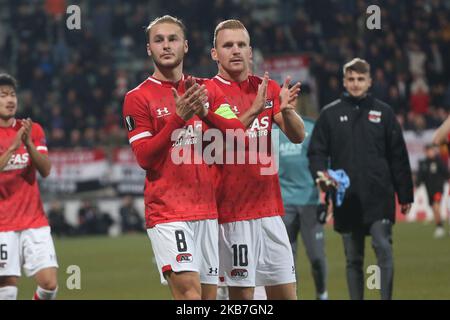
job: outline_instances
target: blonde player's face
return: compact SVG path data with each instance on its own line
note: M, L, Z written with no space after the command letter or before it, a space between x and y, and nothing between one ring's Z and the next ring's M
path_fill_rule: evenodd
M252 50L249 44L250 41L248 33L242 29L225 29L218 32L216 39L216 47L211 50L212 59L218 62L220 71L224 71L228 74L238 74L246 71L250 72L250 63L252 56Z
M10 86L0 86L0 118L4 120L12 119L15 115L17 110L17 97L14 89Z
M343 84L345 88L352 97L362 97L366 94L372 83L372 81L369 74L358 73L352 70L348 70L344 76Z
M147 45L147 51L149 56L151 56L155 64L159 68L175 68L183 61L184 57L188 50L188 46L187 42L184 38L182 29L176 24L172 23L160 23L153 26L149 35L149 42Z

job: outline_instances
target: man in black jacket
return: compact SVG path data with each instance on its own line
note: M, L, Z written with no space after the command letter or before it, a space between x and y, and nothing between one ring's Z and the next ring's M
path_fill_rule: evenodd
M441 238L445 236L445 229L441 217L441 201L444 190L444 186L447 181L449 173L446 165L444 164L439 155L438 147L432 144L430 144L425 147L426 158L421 160L419 163L419 168L417 173L416 186L418 186L423 183L425 186L427 192L429 203L433 211L434 218L436 223L436 227L434 235L435 238Z
M325 171L329 168L345 170L350 179L350 186L347 190L342 205L334 208L335 231L342 233L347 265L347 282L351 299L364 299L364 274L363 269L365 236L370 235L380 271L381 299L392 299L393 269L392 244L392 226L395 221L395 193L397 194L402 214L408 214L413 200L413 184L408 155L400 126L391 107L373 97L367 92L371 85L370 66L365 60L356 58L345 65L343 71L344 77L343 82L346 92L337 100L323 108L312 135L308 154L312 176L317 177L317 171Z

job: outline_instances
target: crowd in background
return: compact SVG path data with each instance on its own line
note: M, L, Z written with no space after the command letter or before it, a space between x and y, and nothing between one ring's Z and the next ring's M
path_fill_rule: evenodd
M124 94L145 79L152 71L152 63L146 54L144 29L153 18L165 14L171 14L182 19L188 27L189 52L185 62L185 72L202 77L212 77L216 72L216 66L209 57L215 25L221 20L235 18L242 20L249 30L254 54L263 57L292 53L309 55L311 63L310 68L317 90L313 92L305 85L303 95L314 94L318 110L341 94L342 65L355 56L363 57L372 65L373 95L393 106L404 129L419 131L437 126L447 117L450 104L450 3L442 0L386 0L382 1L350 0L235 0L231 1L221 0L204 1L196 0L163 1L159 0L101 1L67 1L63 0L29 1L0 0L0 71L10 72L18 78L20 86L20 117L28 116L44 125L50 148L67 147L117 146L128 143L120 115ZM81 30L69 30L66 26L66 6L77 3L81 9ZM377 4L381 9L381 30L370 30L366 28L367 6Z

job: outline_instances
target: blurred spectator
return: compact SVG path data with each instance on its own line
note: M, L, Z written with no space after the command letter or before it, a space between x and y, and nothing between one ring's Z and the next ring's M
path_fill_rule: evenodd
M411 110L417 114L425 114L428 112L430 101L430 97L428 93L429 90L423 78L418 78L411 86L411 91L410 102Z
M122 205L120 208L121 227L122 233L145 232L144 224L144 220L143 219L134 205L134 199L130 196L125 196L122 201Z
M107 213L100 212L98 207L90 201L84 201L81 206L78 213L79 223L79 234L84 235L106 235L109 233L109 229L113 224L114 221L112 219Z
M213 36L213 27L222 19L239 18L247 25L251 36L257 74L264 70L260 58L278 54L304 54L311 58L310 76L316 83L317 90L311 92L316 109L330 102L339 90L340 75L335 80L329 77L339 75L339 65L355 56L365 57L372 65L375 95L398 103L392 103L396 112L427 113L431 107L450 109L450 60L444 57L450 57L450 2L443 0L382 1L382 33L365 28L366 9L372 2L368 0L350 1L288 1L276 0L254 1L206 1L196 0L107 2L83 1L79 3L83 14L81 30L67 30L65 23L65 9L69 3L65 0L7 1L0 13L0 69L15 74L19 81L20 94L27 92L21 100L20 115L39 121L48 131L49 146L71 147L72 130L79 130L82 134L82 146L100 146L109 133L123 130L121 121L114 125L104 119L105 113L110 119L109 109L119 118L124 94L142 78L150 74L153 68L146 53L143 28L153 17L168 14L176 15L188 24L189 52L185 60L186 73L208 78L215 74L216 68L209 55ZM428 89L414 89L415 85L410 86L410 80L424 78ZM107 139L109 146L127 143L126 139ZM436 124L432 121L426 121L428 127ZM209 12L199 19L199 12ZM102 127L106 122L109 127L105 132Z
M54 201L50 203L50 208L48 212L48 216L49 224L51 228L53 234L59 237L64 236L73 236L75 233L75 229L66 221L64 209L62 205L59 201Z

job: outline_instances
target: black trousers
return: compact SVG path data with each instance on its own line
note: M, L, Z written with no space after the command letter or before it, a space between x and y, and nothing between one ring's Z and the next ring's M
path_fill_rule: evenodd
M342 234L343 241L346 259L346 264L347 284L351 300L362 300L364 297L364 292L365 280L363 268L364 264L364 258L365 238L368 233L372 239L372 246L375 252L380 273L380 292L382 300L388 300L392 299L393 281L394 269L392 243L392 222L386 218L375 222L368 226L363 227L350 233Z

